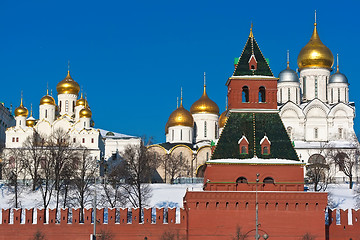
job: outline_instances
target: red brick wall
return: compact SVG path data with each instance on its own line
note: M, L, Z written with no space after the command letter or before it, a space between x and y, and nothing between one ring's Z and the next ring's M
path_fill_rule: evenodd
M348 222L348 214L349 214L348 210L330 210L329 208L328 212L329 216L329 223L326 227L326 231L327 237L326 239L331 240L342 240L346 239L359 240L360 238L360 210L357 210L351 209L352 217L351 216L352 222L351 226ZM340 211L340 221L339 226L336 222L336 211Z
M277 81L274 77L274 79L231 79L230 77L228 87L228 106L229 110L234 109L277 109ZM242 102L242 90L243 86L247 86L249 89L249 102L245 103ZM266 93L266 103L259 102L259 87L265 87Z

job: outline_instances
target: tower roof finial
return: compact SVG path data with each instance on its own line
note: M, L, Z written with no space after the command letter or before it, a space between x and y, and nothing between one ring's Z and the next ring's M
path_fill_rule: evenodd
M317 26L317 13L315 9L315 19L314 26Z
M226 104L225 108L227 111L228 107L228 97L226 95Z
M251 38L255 37L253 35L253 30L252 32L253 27L253 23L251 21L251 25L249 37Z
M30 116L31 118L33 113L32 102L31 104L31 109Z
M205 71L203 76L204 78L204 95L206 92L206 72Z
M46 95L49 95L49 91L48 82L47 83L47 91Z
M70 60L68 60L68 74L70 71Z
M177 101L176 108L180 107L179 106L179 97L177 97Z
M339 54L337 52L337 72L339 72Z
M181 86L181 91L180 104L180 108L182 106L183 98L183 91Z
M289 50L287 50L287 67L289 70Z
M23 91L21 89L21 101L20 106L23 106Z

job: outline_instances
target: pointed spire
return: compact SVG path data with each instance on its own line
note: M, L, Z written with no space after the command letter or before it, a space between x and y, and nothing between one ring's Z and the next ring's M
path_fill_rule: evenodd
M52 90L51 88L51 93L50 91L51 97L53 95Z
M21 101L20 106L23 106L23 91L21 91Z
M291 68L289 66L289 50L287 50L287 69Z
M339 54L337 54L337 74L339 71Z
M31 102L31 106L30 117L32 117L33 111L32 104Z
M47 83L47 91L46 95L49 95L49 90L48 81Z
M181 88L181 94L180 103L180 107L182 107L183 96L182 87Z
M204 93L202 94L206 95L206 73L205 71L203 77L204 75Z
M315 9L315 19L314 26L317 26L317 13Z
M253 34L253 30L252 32L253 27L253 23L251 21L251 26L250 31L249 38L253 38L254 37Z
M177 97L177 101L176 108L180 107L179 106L179 97Z

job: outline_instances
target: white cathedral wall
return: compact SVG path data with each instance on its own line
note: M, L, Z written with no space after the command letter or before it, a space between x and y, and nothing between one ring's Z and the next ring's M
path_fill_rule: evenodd
M313 107L308 111L306 115L305 130L305 140L308 141L327 141L328 139L327 114L321 108L317 107Z
M192 115L194 119L194 124L196 124L196 129L194 132L195 143L196 143L200 141L207 140L209 141L217 139L219 137L218 128L218 120L219 116L216 114L201 113L197 113Z
M328 85L328 95L329 103L334 104L341 102L348 103L348 85L343 83L332 83Z
M296 110L290 108L280 112L280 115L283 122L285 128L290 136L289 136L291 140L304 140L304 134L305 136L304 127L304 116L299 116Z
M184 126L172 126L174 127L169 127L169 142L172 143L192 143L193 135L193 129L192 127Z
M40 120L44 119L50 122L51 123L53 123L55 119L55 106L53 105L40 105L39 110L39 118Z
M117 154L121 155L129 145L134 146L140 146L141 139L139 138L105 138L105 147L104 158L105 160L109 160L113 155L117 153Z
M287 101L291 101L297 104L300 103L300 85L299 83L291 82L284 82L282 83L278 83L278 85L277 98L279 103L286 103Z
M74 115L75 111L75 107L76 101L78 96L74 94L58 94L58 103L60 114L61 115L67 114L70 116Z
M328 101L327 100L327 85L330 74L330 71L326 69L322 68L305 68L307 69L302 69L300 72L300 78L302 93L303 93L303 97L307 99L307 101L317 98L324 102Z

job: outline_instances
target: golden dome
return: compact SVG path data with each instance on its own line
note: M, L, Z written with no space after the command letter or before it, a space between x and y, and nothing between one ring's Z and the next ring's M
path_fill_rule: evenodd
M47 89L47 94L41 98L40 103L40 105L56 105L55 102L54 98L48 94L48 90Z
M180 106L174 111L170 115L165 127L165 131L167 134L169 126L170 127L177 126L184 126L193 127L194 125L194 121L192 116L191 113L182 106L182 100Z
M35 117L34 119L31 115L26 121L26 126L31 127L33 127L35 124L35 120L36 122Z
M86 102L84 108L80 110L79 115L80 118L90 118L92 117L92 113Z
M66 78L58 83L56 88L59 95L60 94L74 94L78 95L79 91L80 91L80 87L78 83L72 79L70 75L70 71L68 71Z
M225 125L228 118L226 115L228 111L227 109L220 115L219 120L219 128L223 128Z
M22 116L26 117L28 116L28 112L27 108L23 106L23 101L21 97L21 102L20 106L16 108L14 112L15 116L15 117Z
M193 104L190 109L191 114L202 113L208 113L215 114L219 115L219 109L216 103L210 99L207 95L206 90L206 85L204 85L204 90L203 94L200 99L193 103Z
M81 92L81 95L80 100L79 98L76 102L76 106L85 106L87 104L87 100L83 98L83 94Z
M326 47L321 41L317 31L317 25L315 22L314 26L314 30L310 40L307 44L303 47L298 56L297 62L300 69L307 68L324 68L331 69L333 65L334 61L334 58L332 53L329 48Z

